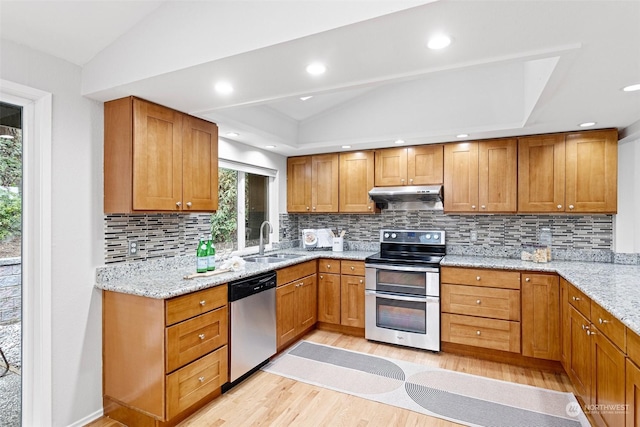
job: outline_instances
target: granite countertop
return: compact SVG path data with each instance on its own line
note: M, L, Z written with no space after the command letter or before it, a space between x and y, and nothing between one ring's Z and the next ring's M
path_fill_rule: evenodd
M565 261L553 261L546 263L535 263L513 259L480 257L476 256L453 256L447 255L441 265L446 266L489 268L512 270L556 273L564 278L621 321L631 330L640 336L640 266L607 263Z
M119 264L97 268L95 287L104 290L130 294L159 299L165 299L220 285L238 279L320 258L326 258L364 261L366 257L375 253L370 251L345 251L341 252L323 251L310 251L302 249L289 249L265 253L265 255L278 254L294 254L300 256L293 259L285 259L280 262L267 264L252 262L246 262L244 269L240 271L223 273L212 276L189 279L183 277L195 273L195 257L184 257L151 261Z

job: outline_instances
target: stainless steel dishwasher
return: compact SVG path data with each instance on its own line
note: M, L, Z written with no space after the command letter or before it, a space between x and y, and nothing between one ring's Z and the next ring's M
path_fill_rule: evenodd
M276 335L276 275L275 271L265 273L228 283L228 299L230 307L230 383L224 384L223 391L227 390L243 380L269 361L270 357L277 352Z

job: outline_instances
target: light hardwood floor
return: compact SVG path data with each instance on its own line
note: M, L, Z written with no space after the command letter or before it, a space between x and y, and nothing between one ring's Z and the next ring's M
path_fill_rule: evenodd
M209 404L180 424L181 427L212 426L347 426L361 427L378 426L382 427L395 426L459 426L454 423L423 415L407 410L386 405L259 371L242 383ZM574 392L569 379L564 373L555 373L444 353L436 354L429 352L373 342L364 339L327 331L315 330L304 336L306 340L371 354L462 372L565 392ZM104 417L88 425L92 427L120 427L119 423Z

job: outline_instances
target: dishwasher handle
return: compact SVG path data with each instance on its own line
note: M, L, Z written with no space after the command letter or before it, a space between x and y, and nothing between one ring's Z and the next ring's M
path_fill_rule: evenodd
M276 287L276 271L271 271L262 274L231 282L228 285L228 302L236 301L250 296Z

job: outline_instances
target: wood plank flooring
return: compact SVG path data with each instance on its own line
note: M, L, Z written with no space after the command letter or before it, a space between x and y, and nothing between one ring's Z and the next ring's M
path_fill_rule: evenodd
M259 371L242 383L206 406L178 426L184 427L207 426L351 426L357 427L420 426L460 426L455 423L415 413L411 411L386 405ZM315 330L304 336L306 340L337 347L462 372L565 392L575 392L566 374L525 368L444 353L435 354L430 352L372 342L359 338L328 331ZM104 417L88 425L92 427L121 427L119 423Z

